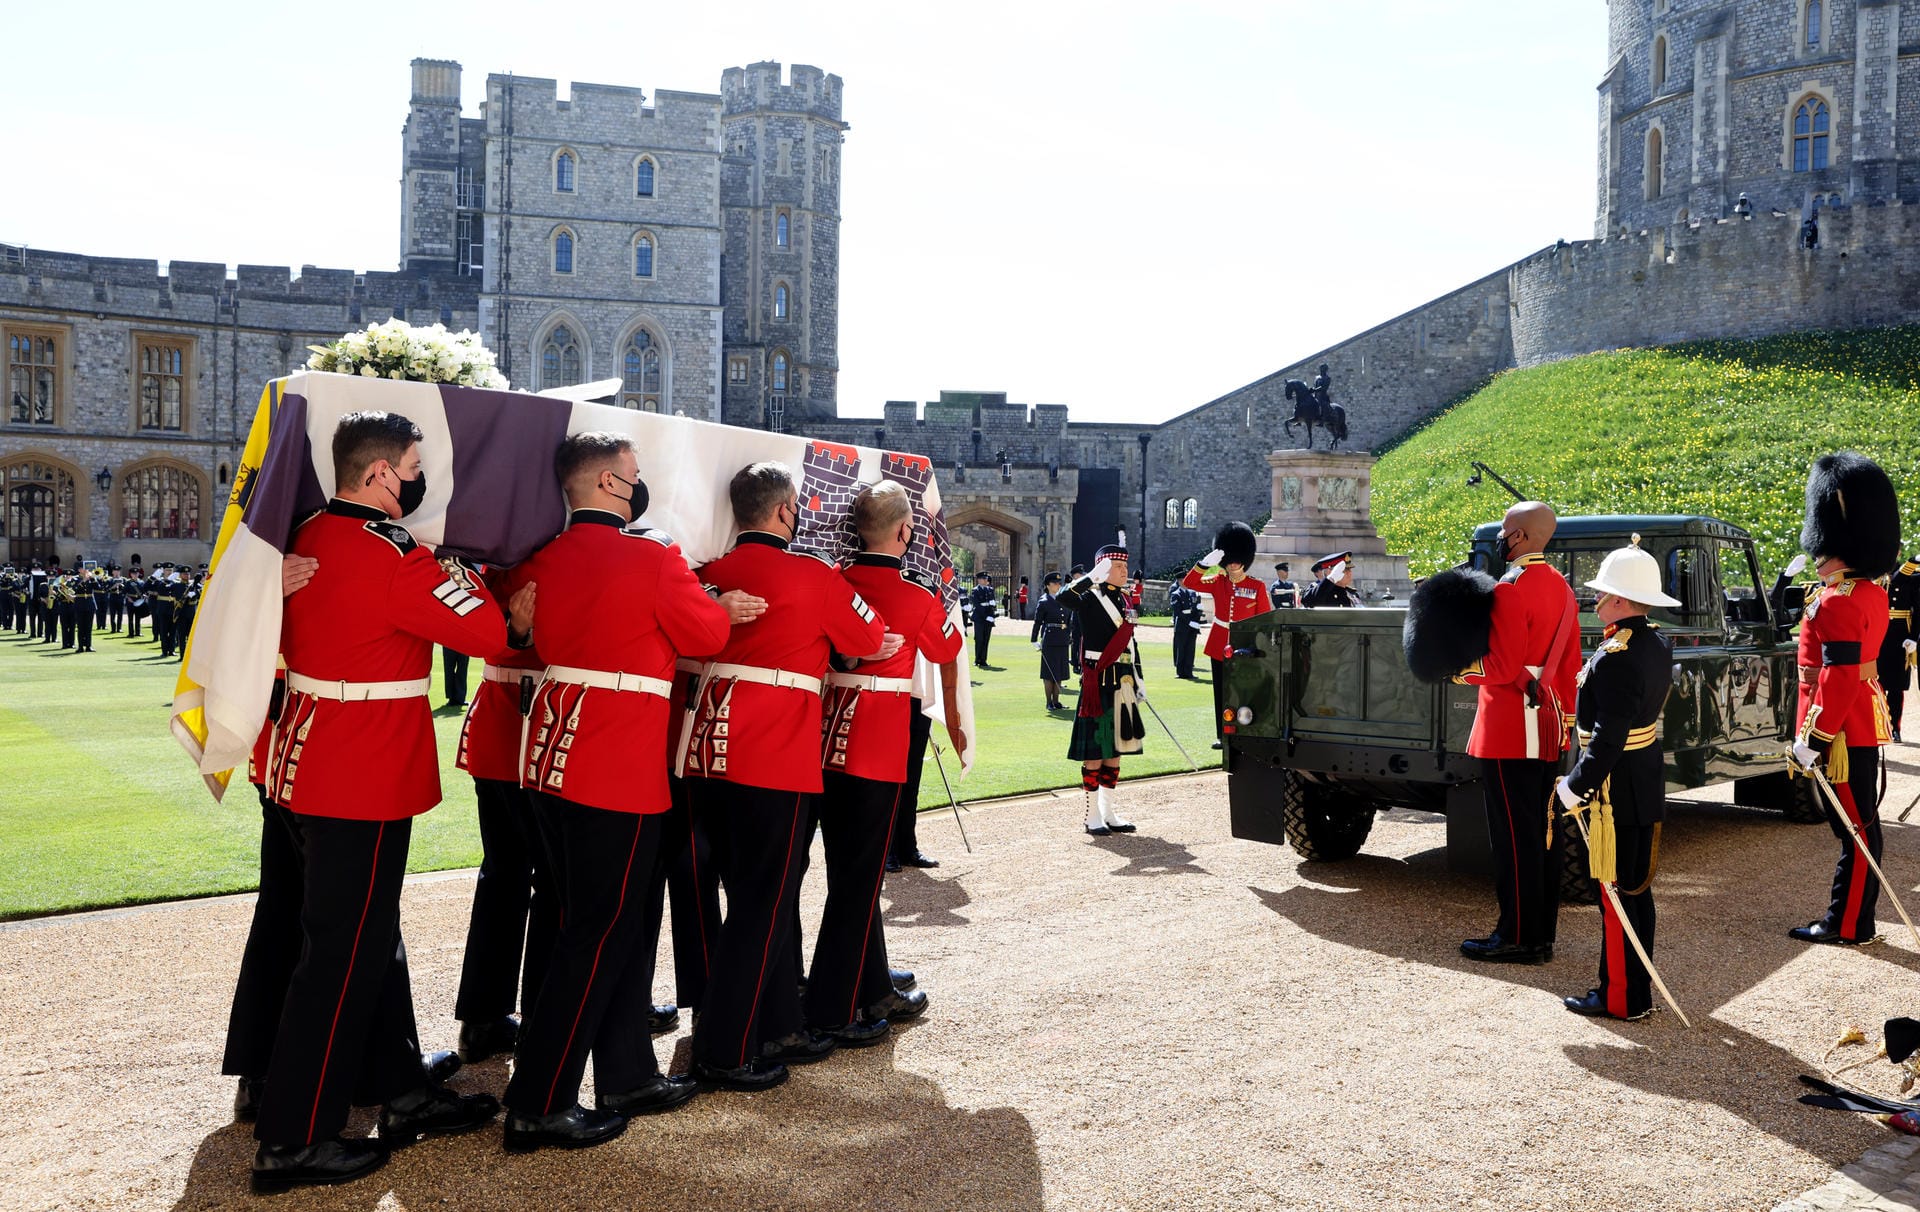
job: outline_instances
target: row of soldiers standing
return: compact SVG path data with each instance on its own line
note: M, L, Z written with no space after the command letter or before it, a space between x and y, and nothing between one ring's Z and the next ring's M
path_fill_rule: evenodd
M0 630L10 630L49 645L57 639L63 649L92 653L94 631L120 633L124 625L129 638L141 638L143 620L151 619L151 630L163 657L181 657L197 613L206 571L161 562L149 574L136 567L125 572L116 567L74 568L48 567L35 560L28 567L0 566Z

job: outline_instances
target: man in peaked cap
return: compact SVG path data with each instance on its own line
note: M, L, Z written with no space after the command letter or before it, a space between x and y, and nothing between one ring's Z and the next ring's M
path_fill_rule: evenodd
M1915 608L1920 606L1920 563L1909 559L1892 573L1886 586L1889 599L1889 624L1878 655L1878 673L1887 702L1893 742L1902 742L1901 727L1905 694L1915 662L1916 638L1920 636L1914 621Z
M1216 547L1182 578L1181 585L1211 599L1210 611L1213 621L1206 638L1204 650L1211 662L1216 748L1220 748L1224 711L1224 687L1228 662L1232 656L1230 624L1268 612L1273 608L1264 583L1246 574L1257 552L1254 532L1244 523L1230 522L1216 534Z
M1316 575L1316 581L1301 598L1301 605L1307 608L1356 606L1360 604L1358 596L1352 589L1354 570L1351 551L1330 554L1315 562L1310 568Z
M1656 919L1650 888L1659 826L1664 816L1665 776L1659 725L1672 680L1671 645L1647 616L1650 607L1681 605L1663 592L1659 561L1639 548L1636 534L1633 545L1610 552L1587 587L1600 592L1595 611L1606 626L1599 647L1577 677L1577 725L1583 750L1570 773L1556 784L1556 792L1566 810L1592 812L1590 831L1597 841L1610 829L1614 840L1610 865L1602 845L1591 848L1599 861L1596 878L1616 884L1625 924L1608 897L1601 900L1603 930L1598 986L1581 996L1562 999L1568 1011L1586 1016L1633 1020L1652 1012L1652 987L1648 969L1623 934L1629 927L1651 956Z
M1799 640L1799 737L1791 749L1791 764L1804 772L1822 763L1849 822L1841 821L1827 802L1829 824L1842 843L1829 906L1821 920L1790 930L1789 936L1805 942L1856 945L1875 938L1874 913L1879 887L1867 863L1862 862L1852 828L1857 828L1877 862L1884 848L1877 806L1878 749L1891 739L1892 725L1878 676L1877 659L1889 621L1888 594L1875 580L1892 572L1899 560L1900 526L1896 494L1885 472L1873 461L1850 451L1817 459L1809 475L1801 546L1814 562L1822 583L1807 597Z

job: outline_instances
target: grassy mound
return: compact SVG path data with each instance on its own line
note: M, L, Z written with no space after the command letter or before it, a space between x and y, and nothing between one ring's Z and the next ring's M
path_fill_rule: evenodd
M1881 462L1900 490L1909 552L1920 531L1920 327L1851 332L1806 333L1747 342L1703 342L1656 349L1600 353L1499 376L1485 388L1431 420L1382 456L1373 474L1373 518L1390 551L1408 554L1417 577L1464 559L1471 527L1501 515L1510 499L1493 481L1469 488L1470 461L1483 460L1522 491L1546 500L1562 513L1699 513L1720 517L1753 533L1769 573L1796 552L1808 465L1823 452L1854 449Z

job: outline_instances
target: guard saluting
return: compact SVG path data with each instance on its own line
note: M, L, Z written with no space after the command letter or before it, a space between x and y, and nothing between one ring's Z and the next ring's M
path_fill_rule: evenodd
M1246 574L1256 554L1256 537L1245 523L1232 522L1221 528L1216 537L1216 547L1182 578L1181 586L1211 597L1212 624L1204 647L1211 664L1214 706L1215 748L1219 748L1224 721L1224 701L1227 664L1233 653L1230 628L1233 623L1269 612L1272 608L1265 584Z
M1850 822L1842 822L1823 798L1830 826L1843 843L1828 910L1820 920L1788 931L1792 938L1813 943L1860 944L1875 938L1874 912L1880 885L1859 855L1853 829L1859 829L1877 862L1884 850L1877 801L1879 748L1891 739L1891 722L1878 679L1876 662L1890 617L1887 593L1873 580L1890 572L1899 560L1900 522L1895 491L1885 472L1872 461L1851 451L1817 459L1808 479L1801 547L1814 561L1822 582L1807 599L1799 636L1799 738L1792 748L1793 764L1806 771L1821 761Z
M1123 756L1143 752L1144 732L1134 681L1137 674L1131 645L1136 624L1125 618L1126 598L1120 587L1126 580L1128 549L1117 543L1099 548L1092 573L1079 576L1060 596L1077 616L1084 649L1076 654L1083 662L1079 703L1067 757L1082 764L1086 808L1084 828L1089 835L1104 836L1114 832L1134 832L1136 827L1117 813L1112 804Z
M1316 581L1301 598L1301 606L1308 608L1352 607L1360 604L1357 596L1352 590L1354 571L1351 552L1342 552L1324 557L1311 565L1311 571L1316 574Z
M1568 811L1591 811L1589 857L1597 880L1616 885L1627 923L1650 957L1654 948L1655 912L1650 889L1660 821L1664 819L1665 781L1660 722L1672 679L1671 645L1646 615L1651 606L1677 607L1681 603L1662 592L1659 562L1640 548L1636 545L1611 552L1588 587L1600 592L1595 611L1606 626L1599 647L1578 676L1577 724L1584 749L1569 775L1557 782L1556 793ZM1584 1016L1636 1020L1652 1012L1652 988L1648 969L1627 941L1611 897L1601 897L1603 929L1598 987L1562 1001L1568 1010Z
M1878 673L1888 707L1892 740L1897 743L1902 741L1901 727L1905 692L1911 679L1920 629L1915 628L1914 612L1920 605L1920 563L1908 559L1888 577L1889 624L1878 654Z
M416 1041L386 1027L412 1014L398 915L412 819L438 803L440 789L427 687L434 642L490 654L506 642L506 623L483 589L443 567L394 520L418 508L427 490L418 449L421 433L407 418L384 412L356 412L341 418L332 441L337 495L294 533L293 553L319 560L312 579L285 607L280 644L287 663L287 697L270 739L265 785L299 851L301 956L289 980L258 1109L253 1184L256 1192L354 1179L383 1165L389 1148L426 1133L469 1131L494 1118L499 1106L489 1095L457 1096L427 1081ZM355 1095L387 1101L380 1117L381 1145L339 1139ZM262 868L262 898L281 895L266 886L271 870Z

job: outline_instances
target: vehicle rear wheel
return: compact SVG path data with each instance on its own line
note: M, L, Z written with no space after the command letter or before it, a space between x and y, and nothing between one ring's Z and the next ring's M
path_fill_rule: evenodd
M1599 885L1590 876L1588 848L1583 837L1571 819L1563 814L1556 814L1554 848L1560 878L1561 900L1563 904L1596 904L1600 897Z
M1820 823L1826 820L1826 814L1811 779L1792 778L1784 770L1735 780L1734 801L1739 805L1779 810L1789 821L1799 823Z
M1358 853L1370 832L1374 819L1374 809L1364 806L1356 797L1332 787L1308 782L1289 769L1285 777L1283 811L1283 823L1289 844L1302 858L1311 861L1338 861L1350 858Z

